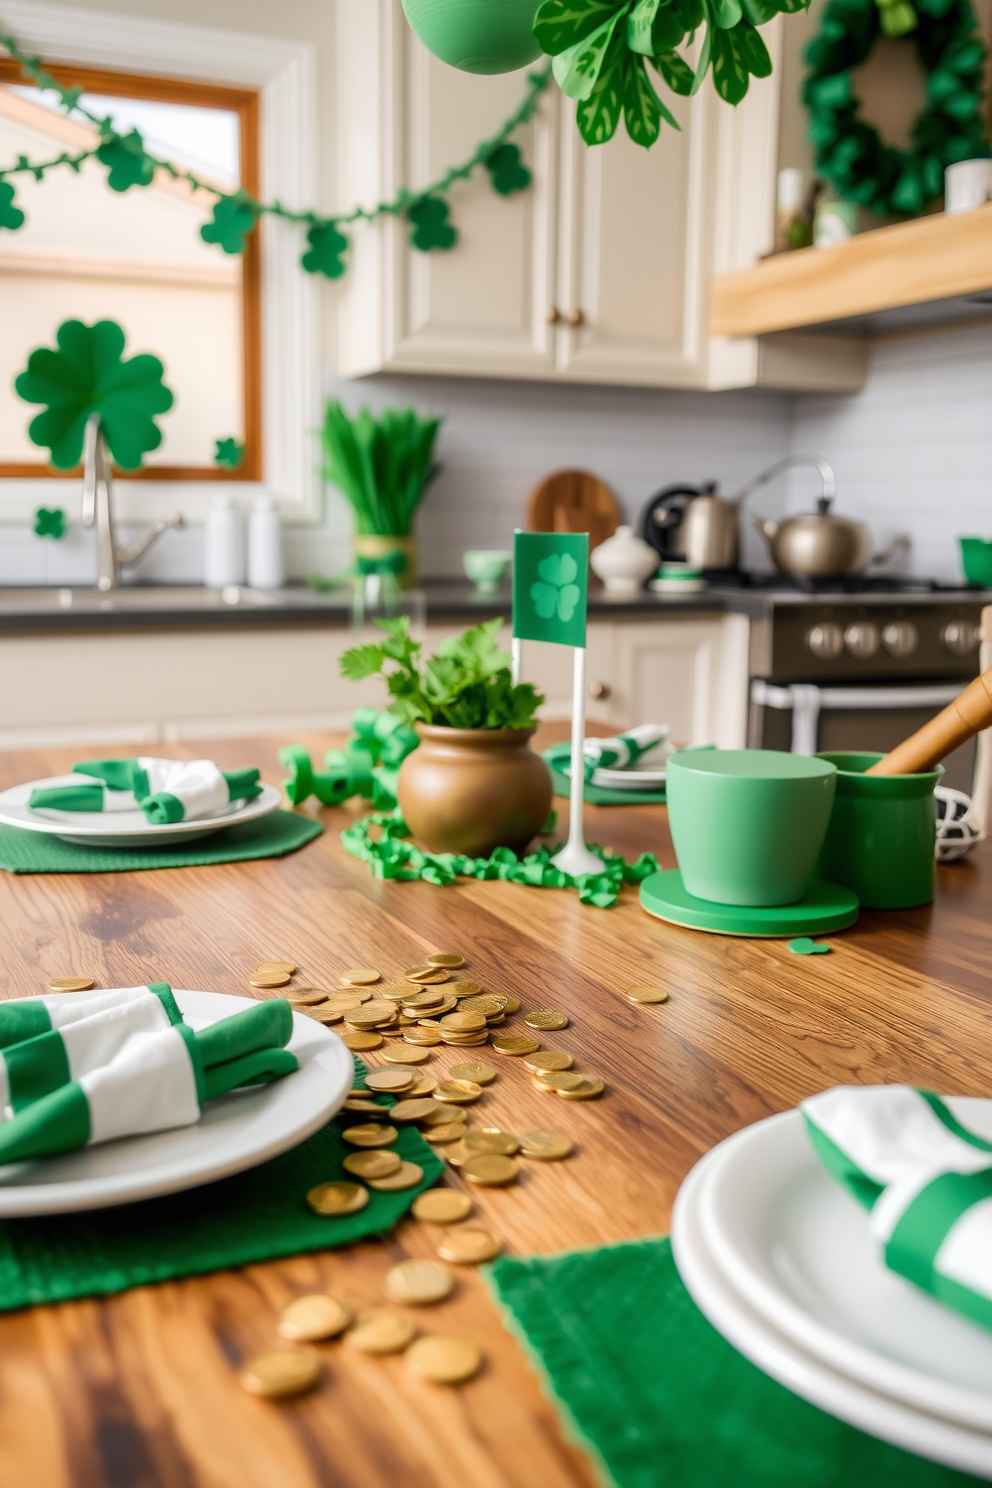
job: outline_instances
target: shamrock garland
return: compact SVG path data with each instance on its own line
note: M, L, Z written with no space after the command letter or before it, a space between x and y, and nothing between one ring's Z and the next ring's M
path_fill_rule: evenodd
M969 0L915 0L912 35L927 82L926 101L912 128L912 147L905 151L884 143L875 129L860 117L860 106L851 72L865 62L880 34L887 32L886 11L912 8L898 0L880 11L875 0L828 0L819 34L808 45L805 56L810 69L803 82L802 99L809 112L809 137L814 146L816 171L833 185L839 196L881 215L917 216L942 193L945 166L957 161L990 154L982 112L982 80L986 54ZM904 26L907 18L898 14L888 25Z
M39 507L34 514L33 532L41 538L48 537L54 540L60 540L66 535L66 515L64 510L60 508L53 508Z
M234 437L227 437L215 441L215 447L214 462L219 466L233 470L239 467L244 459L245 451L245 444Z

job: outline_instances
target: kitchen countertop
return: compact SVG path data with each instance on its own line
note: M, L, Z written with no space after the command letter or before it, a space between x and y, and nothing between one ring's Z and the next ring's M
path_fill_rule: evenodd
M287 859L132 874L0 878L3 997L39 993L53 976L85 971L105 987L157 980L242 995L259 959L291 956L308 982L332 986L343 966L368 961L390 978L433 948L459 950L483 985L565 1010L572 1024L552 1040L607 1083L600 1101L555 1105L513 1060L497 1059L499 1078L475 1108L479 1120L513 1129L555 1126L574 1136L578 1151L570 1160L529 1169L515 1187L474 1194L479 1213L514 1253L545 1252L667 1231L675 1189L700 1154L732 1132L833 1083L899 1081L944 1092L987 1096L992 1085L990 983L992 844L960 864L939 868L936 905L908 912L868 913L822 957L791 956L783 942L712 937L664 925L641 912L633 889L610 911L582 907L573 893L472 880L454 888L377 881L340 847L339 832L353 812L324 810L325 836ZM460 1270L452 1299L416 1314L423 1330L469 1336L485 1350L486 1369L470 1384L452 1392L413 1382L397 1359L372 1359L326 1344L326 1384L302 1400L277 1405L250 1398L236 1384L238 1361L275 1340L276 1313L294 1295L328 1288L361 1307L383 1305L383 1275L400 1257L433 1255L433 1229L405 1220L389 1240L0 1317L0 1475L5 1488L324 1488L594 1488L592 1466L564 1437L534 1375L472 1269ZM673 864L664 807L586 808L589 837L633 855L650 848ZM178 757L207 752L226 769L257 763L272 782L281 778L275 751L290 739L268 737L159 748ZM64 770L79 750L55 749L0 755L0 787ZM620 994L645 982L671 989L665 1006L632 1006ZM424 1068L436 1074L461 1056L441 1048ZM303 741L317 756L336 739L313 735ZM545 727L541 744L564 732Z

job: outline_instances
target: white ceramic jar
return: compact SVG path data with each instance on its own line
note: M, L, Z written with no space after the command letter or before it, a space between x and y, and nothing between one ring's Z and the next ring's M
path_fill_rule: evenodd
M221 589L230 586L243 584L245 579L244 535L242 517L227 493L214 495L207 514L204 527L204 582L207 587Z
M634 534L630 525L620 525L613 536L595 548L590 557L590 565L593 571L603 582L607 594L619 597L634 597L640 592L646 579L658 569L660 559L655 549Z
M250 587L262 590L280 589L284 582L281 520L270 496L259 496L256 500L249 522L248 565L248 580Z

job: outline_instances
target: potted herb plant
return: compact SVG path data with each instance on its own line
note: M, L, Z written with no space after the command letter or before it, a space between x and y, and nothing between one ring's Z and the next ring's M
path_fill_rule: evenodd
M398 806L413 835L432 851L487 857L499 845L521 852L546 822L553 797L549 767L529 746L536 727L535 711L545 699L530 683L512 684L509 655L498 647L495 637L503 621L497 618L466 630L461 636L444 641L437 654L421 661L421 645L410 637L407 617L378 622L386 634L381 644L363 644L346 651L340 661L342 675L356 681L381 673L386 679L391 711L416 729L421 745L403 760L398 779Z
M432 456L441 419L420 419L413 408L387 409L377 419L365 408L352 419L337 400L326 406L322 436L325 478L338 486L351 506L355 519L354 553L360 570L392 573L406 586L416 582L417 562L412 526L414 514L427 489L442 469Z

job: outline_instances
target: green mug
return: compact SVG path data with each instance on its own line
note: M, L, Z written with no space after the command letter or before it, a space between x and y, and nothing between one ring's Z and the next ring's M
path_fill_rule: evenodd
M917 907L931 902L934 896L935 867L936 804L933 792L943 773L942 765L923 773L895 776L870 776L863 773L884 755L864 752L830 752L816 756L837 768L837 791L816 872L818 876L852 889L865 908L898 909Z
M824 838L834 799L836 768L826 760L767 750L689 750L674 753L666 763L666 789L670 827L685 890L695 897L722 904L775 907L798 902L806 890Z

